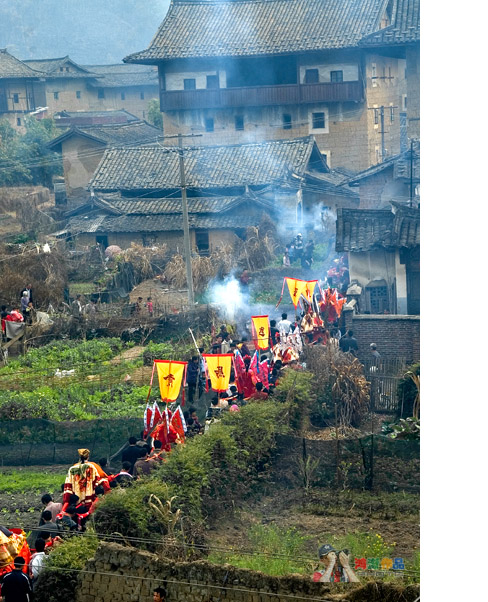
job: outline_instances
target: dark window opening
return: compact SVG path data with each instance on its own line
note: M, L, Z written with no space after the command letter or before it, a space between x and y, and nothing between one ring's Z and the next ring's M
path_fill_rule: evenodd
M376 126L379 122L379 113L378 109L375 108L374 111L374 123Z
M207 75L206 78L206 88L209 89L218 89L219 87L219 76L217 75Z
M143 100L144 100L144 92L140 92L140 99Z
M57 92L54 92L54 99L57 100L59 99L59 92L55 91Z
M214 130L214 119L212 118L205 118L205 128L206 132L213 132Z
M325 127L325 113L323 112L320 112L316 113L312 113L312 128L315 129L324 129Z
M64 68L62 67L60 67L60 72L63 72L64 70Z
M209 239L209 235L208 231L195 231L195 239L197 251L201 255L208 255L210 250Z
M336 71L331 71L330 74L330 81L333 82L338 83L343 82L343 72L342 70L338 70Z
M96 244L98 244L104 249L108 247L108 236L104 235L99 235L101 236L96 236Z
M17 126L21 126L21 118L17 118Z
M70 68L68 67L66 67L66 72L69 72L70 70Z
M104 89L98 89L98 99L104 99L105 97Z
M393 123L394 121L394 107L390 107L390 123Z
M125 100L126 96L125 98L125 92L121 92L121 100Z
M306 69L305 74L305 82L306 84L310 84L319 83L319 70L317 69Z
M184 90L195 90L196 88L196 79L192 78L190 79L184 79L183 82L184 86Z
M283 114L282 119L283 125L283 129L288 130L292 129L292 118L290 114Z
M76 91L76 98L79 99L81 98L81 91Z
M18 93L14 93L13 96L13 102L15 103L19 103L19 95Z
M372 286L366 288L369 304L370 312L373 314L383 314L384 312L389 310L388 303L388 291L386 286Z
M244 117L240 115L236 116L235 117L235 130L238 131L243 131L244 129Z

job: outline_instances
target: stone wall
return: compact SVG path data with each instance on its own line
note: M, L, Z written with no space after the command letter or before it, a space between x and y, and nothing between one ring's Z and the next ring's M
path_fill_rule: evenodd
M205 561L185 562L173 562L150 553L109 543L100 543L94 558L88 561L84 572L79 575L75 602L133 602L152 601L154 588L165 587L167 591L167 602L290 602L294 600L312 600L326 602L348 599L354 588L354 599L375 602L387 599L391 602L413 602L419 595L418 586L403 587L387 583L351 584L328 584L314 583L308 577L296 575L273 577L245 569L237 569L228 565L214 565ZM361 597L362 590L366 596Z
M168 602L235 602L288 602L298 597L302 600L330 600L329 593L333 590L336 594L339 589L345 590L348 586L342 586L314 583L309 578L300 576L278 577L267 576L250 570L233 568L228 565L214 565L205 561L185 562L176 562L160 559L154 554L109 543L101 543L98 548L95 557L88 562L85 568L86 572L80 575L75 602L135 602L152 600L152 591L158 587L166 587L168 595Z

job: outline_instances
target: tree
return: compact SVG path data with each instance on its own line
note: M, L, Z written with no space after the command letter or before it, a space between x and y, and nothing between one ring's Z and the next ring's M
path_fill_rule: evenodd
M153 99L149 101L148 106L148 121L155 126L163 130L163 118L159 106L159 102Z

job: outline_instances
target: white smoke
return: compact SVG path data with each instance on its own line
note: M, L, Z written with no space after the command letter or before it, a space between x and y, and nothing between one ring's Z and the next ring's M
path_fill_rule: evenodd
M211 303L218 305L221 309L222 317L233 323L238 321L246 312L249 305L249 293L233 275L229 275L222 281L211 283L207 294Z

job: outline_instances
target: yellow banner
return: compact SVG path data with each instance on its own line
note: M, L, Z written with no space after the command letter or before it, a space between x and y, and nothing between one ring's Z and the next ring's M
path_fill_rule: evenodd
M266 314L266 316L252 316L253 337L253 341L256 348L263 350L269 348L269 339L270 331L269 322L269 318Z
M178 398L185 372L186 362L162 360L155 360L161 396L162 401L174 401Z
M207 366L208 375L210 379L212 388L215 391L221 392L226 391L229 385L232 364L233 354L202 354L206 362Z
M300 280L291 278L286 278L286 280L289 290L292 301L295 308L296 309L301 295L305 292L306 284L307 286L307 281Z
M317 280L312 280L314 281L308 281L307 280L304 294L309 303L311 303L313 298L314 289L317 282Z

